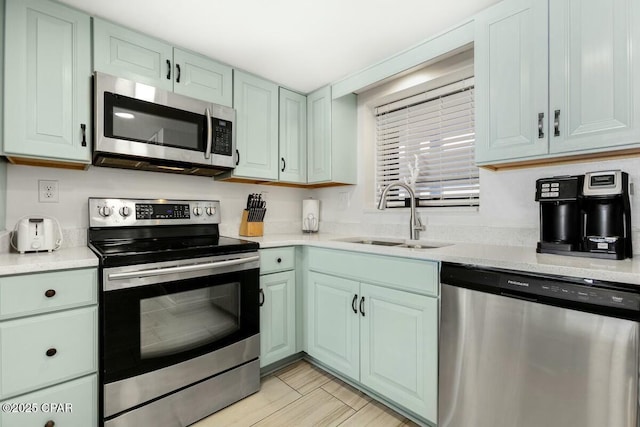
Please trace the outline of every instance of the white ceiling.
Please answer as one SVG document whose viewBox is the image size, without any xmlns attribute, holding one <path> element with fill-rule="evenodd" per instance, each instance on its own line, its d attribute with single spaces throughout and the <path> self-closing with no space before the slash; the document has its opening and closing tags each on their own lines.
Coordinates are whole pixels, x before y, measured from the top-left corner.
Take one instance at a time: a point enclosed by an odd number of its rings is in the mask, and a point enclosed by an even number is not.
<svg viewBox="0 0 640 427">
<path fill-rule="evenodd" d="M 240 69 L 256 74 L 297 91 L 308 93 L 385 59 L 459 23 L 499 0 L 253 0 L 59 0 L 79 9 L 205 55 Z"/>
</svg>

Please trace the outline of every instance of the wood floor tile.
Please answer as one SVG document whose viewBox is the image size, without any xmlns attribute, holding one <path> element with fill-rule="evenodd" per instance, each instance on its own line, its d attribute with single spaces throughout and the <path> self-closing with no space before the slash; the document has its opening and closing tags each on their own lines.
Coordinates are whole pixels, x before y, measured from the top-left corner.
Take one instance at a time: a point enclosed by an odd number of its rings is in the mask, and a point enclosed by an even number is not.
<svg viewBox="0 0 640 427">
<path fill-rule="evenodd" d="M 372 427 L 397 427 L 404 426 L 408 420 L 404 417 L 396 413 L 390 409 L 377 402 L 371 401 L 364 407 L 358 411 L 351 417 L 339 426 L 342 427 L 359 427 L 363 426 Z"/>
<path fill-rule="evenodd" d="M 367 403 L 371 401 L 371 398 L 342 381 L 336 378 L 335 378 L 322 385 L 322 389 L 323 389 L 352 408 L 357 411 L 364 407 Z"/>
<path fill-rule="evenodd" d="M 192 427 L 209 427 L 232 426 L 243 427 L 250 426 L 264 419 L 284 407 L 301 398 L 301 395 L 275 376 L 270 376 L 263 378 L 260 391 L 194 424 Z"/>
<path fill-rule="evenodd" d="M 321 388 L 320 387 L 306 395 L 289 405 L 257 423 L 254 427 L 271 427 L 294 426 L 298 427 L 315 426 L 331 427 L 339 425 L 354 414 L 354 410 Z"/>
<path fill-rule="evenodd" d="M 333 377 L 305 361 L 299 361 L 280 371 L 275 373 L 275 375 L 301 394 L 307 394 L 331 380 Z"/>
</svg>

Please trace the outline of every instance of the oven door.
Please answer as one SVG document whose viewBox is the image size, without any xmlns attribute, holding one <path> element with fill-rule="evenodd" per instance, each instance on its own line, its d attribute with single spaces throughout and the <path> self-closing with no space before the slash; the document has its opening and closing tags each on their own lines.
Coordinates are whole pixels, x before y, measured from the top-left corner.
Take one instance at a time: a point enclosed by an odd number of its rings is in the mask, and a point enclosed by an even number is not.
<svg viewBox="0 0 640 427">
<path fill-rule="evenodd" d="M 95 151 L 123 156 L 134 156 L 138 158 L 155 159 L 205 166 L 233 167 L 233 163 L 235 111 L 230 108 L 183 96 L 129 80 L 96 72 L 95 81 L 96 86 L 95 103 L 96 143 Z"/>
<path fill-rule="evenodd" d="M 104 385 L 104 415 L 107 417 L 130 407 L 215 375 L 220 372 L 259 358 L 259 255 L 254 252 L 249 253 L 103 269 L 103 287 L 101 311 L 102 349 L 102 381 Z"/>
</svg>

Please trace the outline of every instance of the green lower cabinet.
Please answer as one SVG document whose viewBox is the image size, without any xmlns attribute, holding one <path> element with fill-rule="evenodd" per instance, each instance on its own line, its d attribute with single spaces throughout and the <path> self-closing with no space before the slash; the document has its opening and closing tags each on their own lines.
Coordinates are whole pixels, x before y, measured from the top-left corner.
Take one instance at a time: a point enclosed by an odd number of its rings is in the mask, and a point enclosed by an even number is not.
<svg viewBox="0 0 640 427">
<path fill-rule="evenodd" d="M 360 364 L 359 319 L 358 309 L 359 295 L 359 282 L 311 271 L 308 275 L 307 292 L 307 350 L 308 354 L 339 372 L 357 381 L 359 377 Z"/>
<path fill-rule="evenodd" d="M 263 367 L 292 355 L 296 352 L 295 295 L 295 270 L 264 275 L 260 277 L 261 298 L 260 319 L 260 337 L 261 349 L 260 366 Z"/>
<path fill-rule="evenodd" d="M 361 294 L 365 298 L 363 306 L 364 316 L 361 315 L 360 332 L 360 382 L 389 399 L 425 418 L 435 422 L 437 418 L 438 360 L 438 300 L 434 298 L 367 284 L 360 284 Z"/>
<path fill-rule="evenodd" d="M 0 427 L 49 426 L 82 427 L 96 426 L 98 421 L 98 413 L 97 409 L 98 395 L 97 374 L 81 378 L 1 402 L 3 410 L 0 414 Z"/>
<path fill-rule="evenodd" d="M 336 371 L 350 378 L 398 405 L 435 424 L 437 419 L 438 315 L 438 298 L 387 288 L 318 272 L 310 271 L 307 277 L 307 351 L 309 355 Z"/>
</svg>

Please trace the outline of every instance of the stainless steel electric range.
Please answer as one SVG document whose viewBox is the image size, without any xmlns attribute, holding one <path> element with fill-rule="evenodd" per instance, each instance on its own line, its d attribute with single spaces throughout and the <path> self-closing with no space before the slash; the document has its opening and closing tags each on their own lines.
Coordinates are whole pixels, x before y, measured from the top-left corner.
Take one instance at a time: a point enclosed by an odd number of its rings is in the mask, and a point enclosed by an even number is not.
<svg viewBox="0 0 640 427">
<path fill-rule="evenodd" d="M 220 201 L 202 200 L 145 200 L 89 198 L 89 247 L 100 257 L 101 420 L 108 427 L 159 425 L 164 427 L 188 425 L 258 390 L 259 385 L 259 259 L 257 243 L 219 236 Z"/>
</svg>

